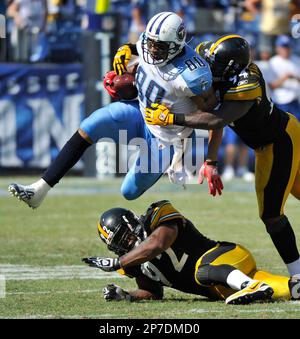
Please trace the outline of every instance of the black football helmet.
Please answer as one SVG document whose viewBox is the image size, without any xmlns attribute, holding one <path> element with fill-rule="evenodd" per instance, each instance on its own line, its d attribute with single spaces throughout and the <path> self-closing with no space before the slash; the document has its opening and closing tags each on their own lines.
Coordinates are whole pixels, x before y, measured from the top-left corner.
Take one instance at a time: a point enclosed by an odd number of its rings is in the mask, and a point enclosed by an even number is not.
<svg viewBox="0 0 300 339">
<path fill-rule="evenodd" d="M 214 42 L 208 41 L 204 42 L 197 46 L 196 50 L 209 64 L 213 75 L 214 81 L 227 81 L 231 77 L 237 75 L 245 68 L 250 64 L 251 60 L 251 56 L 250 47 L 248 43 L 245 39 L 238 35 L 225 35 Z"/>
<path fill-rule="evenodd" d="M 119 256 L 120 256 L 128 252 L 134 247 L 145 239 L 147 235 L 145 231 L 141 220 L 132 211 L 122 208 L 114 208 L 107 211 L 102 214 L 98 223 L 98 232 L 101 239 L 103 241 L 107 244 L 108 249 L 112 251 Z"/>
</svg>

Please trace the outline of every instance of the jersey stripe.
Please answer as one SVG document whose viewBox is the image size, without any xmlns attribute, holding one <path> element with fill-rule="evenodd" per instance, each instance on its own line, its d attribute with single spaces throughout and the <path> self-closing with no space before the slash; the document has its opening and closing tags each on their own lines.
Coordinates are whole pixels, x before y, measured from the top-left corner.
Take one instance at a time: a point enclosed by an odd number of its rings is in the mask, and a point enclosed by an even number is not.
<svg viewBox="0 0 300 339">
<path fill-rule="evenodd" d="M 262 90 L 260 86 L 259 86 L 254 89 L 249 90 L 249 89 L 239 91 L 230 93 L 227 92 L 224 97 L 224 100 L 252 100 L 263 97 L 262 96 Z"/>
<path fill-rule="evenodd" d="M 160 222 L 167 219 L 171 218 L 175 216 L 181 217 L 181 214 L 178 212 L 174 212 L 176 213 L 172 213 L 164 216 L 160 218 L 159 218 L 158 222 Z"/>
<path fill-rule="evenodd" d="M 255 83 L 248 84 L 230 88 L 227 92 L 228 93 L 232 93 L 241 91 L 245 91 L 254 89 L 260 86 L 259 82 L 255 82 Z"/>
<path fill-rule="evenodd" d="M 165 202 L 165 203 L 158 207 L 153 211 L 155 211 L 151 219 L 151 224 L 152 224 L 158 213 L 161 209 L 163 206 L 170 204 L 170 202 Z"/>
</svg>

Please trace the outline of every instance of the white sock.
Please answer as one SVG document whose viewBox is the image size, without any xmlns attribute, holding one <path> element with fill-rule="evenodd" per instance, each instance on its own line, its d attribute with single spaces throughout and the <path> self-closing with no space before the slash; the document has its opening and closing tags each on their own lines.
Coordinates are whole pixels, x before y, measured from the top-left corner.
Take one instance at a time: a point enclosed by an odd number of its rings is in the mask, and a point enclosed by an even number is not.
<svg viewBox="0 0 300 339">
<path fill-rule="evenodd" d="M 233 289 L 235 290 L 239 290 L 241 289 L 241 285 L 246 281 L 251 283 L 255 281 L 249 277 L 239 270 L 237 269 L 235 270 L 233 270 L 228 276 L 226 280 L 227 284 Z"/>
<path fill-rule="evenodd" d="M 287 264 L 286 265 L 290 276 L 295 276 L 295 275 L 300 277 L 300 258 L 297 259 L 297 260 L 291 263 Z"/>
<path fill-rule="evenodd" d="M 47 184 L 47 182 L 43 179 L 42 178 L 40 179 L 31 185 L 29 185 L 38 191 L 36 192 L 47 194 L 47 193 L 51 188 L 51 186 Z"/>
</svg>

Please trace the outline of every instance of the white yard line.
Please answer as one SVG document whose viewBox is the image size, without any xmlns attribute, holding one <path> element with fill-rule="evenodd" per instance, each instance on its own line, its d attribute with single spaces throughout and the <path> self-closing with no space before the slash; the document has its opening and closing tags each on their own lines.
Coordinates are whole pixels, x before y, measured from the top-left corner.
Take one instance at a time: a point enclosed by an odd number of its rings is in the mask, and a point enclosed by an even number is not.
<svg viewBox="0 0 300 339">
<path fill-rule="evenodd" d="M 111 272 L 107 273 L 100 270 L 79 265 L 53 266 L 43 266 L 21 265 L 4 264 L 0 264 L 0 275 L 5 276 L 6 281 L 13 280 L 49 280 L 62 279 L 66 280 L 73 279 L 100 279 L 121 278 L 124 277 L 116 272 Z"/>
<path fill-rule="evenodd" d="M 23 291 L 17 292 L 6 292 L 6 295 L 41 295 L 52 294 L 50 295 L 57 294 L 66 294 L 70 293 L 72 294 L 91 293 L 98 293 L 102 291 L 102 289 L 100 286 L 98 289 L 94 289 L 76 290 L 55 290 L 43 291 L 39 291 L 21 292 Z"/>
<path fill-rule="evenodd" d="M 55 319 L 76 319 L 85 318 L 83 319 L 89 318 L 93 318 L 101 320 L 111 319 L 116 317 L 116 315 L 112 313 L 103 313 L 101 314 L 90 314 L 70 315 L 62 315 L 44 314 L 26 315 L 10 317 L 2 317 L 1 315 L 1 319 L 50 319 L 54 318 Z"/>
<path fill-rule="evenodd" d="M 273 313 L 282 312 L 286 312 L 285 310 L 281 309 L 259 309 L 243 310 L 239 308 L 237 309 L 231 309 L 231 311 L 235 311 L 239 313 L 262 313 L 269 312 Z M 188 313 L 195 313 L 199 314 L 206 313 L 224 313 L 224 310 L 216 310 L 198 309 L 192 309 L 190 310 L 186 310 L 183 312 Z"/>
</svg>

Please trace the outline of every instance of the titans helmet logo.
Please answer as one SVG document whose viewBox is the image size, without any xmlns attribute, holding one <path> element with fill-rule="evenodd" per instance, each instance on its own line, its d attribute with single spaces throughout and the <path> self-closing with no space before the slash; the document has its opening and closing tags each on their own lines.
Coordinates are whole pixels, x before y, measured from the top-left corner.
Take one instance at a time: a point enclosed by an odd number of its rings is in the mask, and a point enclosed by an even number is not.
<svg viewBox="0 0 300 339">
<path fill-rule="evenodd" d="M 178 28 L 176 33 L 178 40 L 182 41 L 184 38 L 186 33 L 185 30 L 184 24 L 182 23 Z"/>
</svg>

